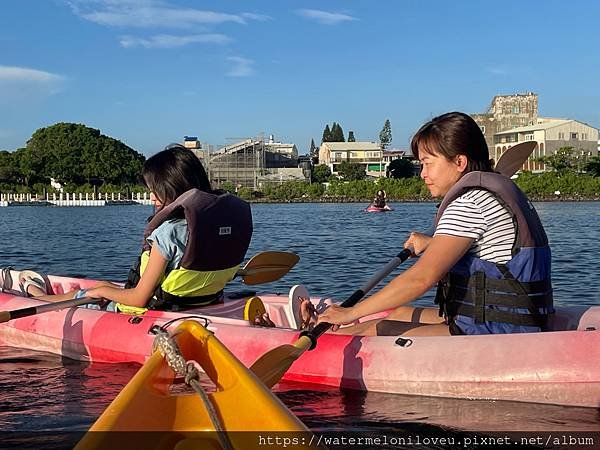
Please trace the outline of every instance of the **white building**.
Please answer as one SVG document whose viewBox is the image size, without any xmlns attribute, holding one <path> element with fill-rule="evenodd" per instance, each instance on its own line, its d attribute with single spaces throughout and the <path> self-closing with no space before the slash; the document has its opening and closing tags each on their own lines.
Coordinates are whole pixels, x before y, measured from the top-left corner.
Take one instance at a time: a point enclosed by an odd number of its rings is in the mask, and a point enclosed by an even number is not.
<svg viewBox="0 0 600 450">
<path fill-rule="evenodd" d="M 536 141 L 537 145 L 530 157 L 523 166 L 523 170 L 538 172 L 547 170 L 544 164 L 534 160 L 537 158 L 550 155 L 562 147 L 573 147 L 576 153 L 588 157 L 598 155 L 599 130 L 582 122 L 570 119 L 538 118 L 536 124 L 506 130 L 494 134 L 494 148 L 490 150 L 490 155 L 496 162 L 506 150 L 516 144 L 527 141 Z"/>
<path fill-rule="evenodd" d="M 374 142 L 323 142 L 319 149 L 319 164 L 324 164 L 328 166 L 333 174 L 337 174 L 339 165 L 343 162 L 357 163 L 364 166 L 368 176 L 385 176 L 385 165 L 383 161 L 383 153 L 379 144 Z"/>
</svg>

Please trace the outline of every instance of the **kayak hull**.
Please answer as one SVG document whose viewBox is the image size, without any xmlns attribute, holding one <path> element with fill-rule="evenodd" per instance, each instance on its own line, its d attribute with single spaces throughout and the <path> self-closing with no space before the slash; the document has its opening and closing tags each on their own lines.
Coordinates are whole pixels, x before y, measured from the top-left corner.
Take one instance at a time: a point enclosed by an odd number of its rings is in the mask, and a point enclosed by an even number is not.
<svg viewBox="0 0 600 450">
<path fill-rule="evenodd" d="M 501 335 L 412 337 L 409 341 L 397 342 L 397 336 L 350 336 L 327 333 L 320 337 L 316 349 L 305 353 L 291 365 L 284 379 L 353 389 L 405 394 L 460 398 L 507 400 L 590 407 L 600 407 L 600 307 L 571 307 L 559 309 L 552 326 L 565 331 Z M 208 329 L 246 365 L 250 366 L 258 357 L 277 346 L 294 343 L 298 338 L 298 331 L 287 328 L 268 328 L 252 326 L 242 319 L 245 299 L 241 299 L 182 313 L 150 311 L 141 317 L 83 308 L 75 308 L 18 319 L 0 325 L 0 344 L 49 352 L 84 361 L 144 363 L 151 354 L 154 326 L 162 326 L 171 321 L 191 316 L 208 325 Z M 275 295 L 260 295 L 273 321 L 280 326 L 287 326 L 285 308 L 287 297 Z M 33 299 L 0 294 L 0 310 L 9 310 L 36 305 L 42 303 Z M 78 280 L 54 278 L 57 282 L 74 284 Z M 324 305 L 321 299 L 313 299 L 319 309 Z M 81 288 L 89 281 L 80 280 Z"/>
<path fill-rule="evenodd" d="M 365 212 L 383 212 L 392 211 L 395 210 L 391 207 L 387 205 L 383 207 L 378 207 L 371 205 L 365 209 Z"/>
</svg>

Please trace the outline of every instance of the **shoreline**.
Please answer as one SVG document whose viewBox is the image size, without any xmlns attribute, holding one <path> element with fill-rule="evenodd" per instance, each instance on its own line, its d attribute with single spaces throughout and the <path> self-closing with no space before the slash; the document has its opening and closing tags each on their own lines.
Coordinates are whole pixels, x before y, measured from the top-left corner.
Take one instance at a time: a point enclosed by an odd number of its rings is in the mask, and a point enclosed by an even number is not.
<svg viewBox="0 0 600 450">
<path fill-rule="evenodd" d="M 285 200 L 263 199 L 246 199 L 245 201 L 252 204 L 256 204 L 301 203 L 364 203 L 369 204 L 373 201 L 369 199 L 361 199 L 341 198 L 313 199 L 295 199 Z M 600 201 L 600 197 L 592 197 L 558 196 L 553 198 L 547 197 L 528 197 L 533 202 L 572 202 L 576 203 L 583 202 L 591 202 Z M 438 203 L 442 200 L 430 199 L 389 199 L 387 203 Z"/>
<path fill-rule="evenodd" d="M 133 201 L 129 200 L 113 201 L 109 200 L 95 201 L 65 201 L 67 200 L 53 202 L 44 200 L 31 200 L 27 201 L 0 201 L 0 207 L 71 207 L 69 208 L 88 207 L 123 206 L 134 205 L 147 206 L 152 204 L 148 201 Z M 314 204 L 333 203 L 340 204 L 349 203 L 370 205 L 372 200 L 364 199 L 340 198 L 309 199 L 302 199 L 304 198 L 285 200 L 265 199 L 244 199 L 251 204 L 292 204 L 290 203 L 305 204 L 310 203 Z M 579 203 L 600 201 L 600 197 L 574 197 L 561 196 L 553 198 L 545 197 L 538 198 L 534 197 L 529 200 L 537 203 L 564 202 Z M 390 204 L 435 203 L 439 203 L 441 200 L 429 199 L 403 199 L 399 200 L 391 199 L 386 203 Z"/>
</svg>

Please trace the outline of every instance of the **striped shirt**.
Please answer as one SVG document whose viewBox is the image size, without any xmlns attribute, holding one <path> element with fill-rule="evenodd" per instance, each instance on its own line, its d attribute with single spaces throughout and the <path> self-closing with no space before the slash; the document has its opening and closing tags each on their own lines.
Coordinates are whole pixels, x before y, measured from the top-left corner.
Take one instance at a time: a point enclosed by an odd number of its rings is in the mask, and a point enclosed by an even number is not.
<svg viewBox="0 0 600 450">
<path fill-rule="evenodd" d="M 451 202 L 443 213 L 438 223 L 435 234 L 472 238 L 474 241 L 467 254 L 494 263 L 505 263 L 512 258 L 511 251 L 516 238 L 515 227 L 510 213 L 490 192 L 480 189 L 472 189 Z"/>
</svg>

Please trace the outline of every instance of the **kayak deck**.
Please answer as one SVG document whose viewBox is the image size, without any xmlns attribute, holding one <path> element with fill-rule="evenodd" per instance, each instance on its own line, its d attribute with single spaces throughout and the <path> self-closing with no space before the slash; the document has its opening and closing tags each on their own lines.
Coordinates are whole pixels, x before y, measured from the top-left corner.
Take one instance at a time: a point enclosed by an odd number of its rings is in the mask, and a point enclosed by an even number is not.
<svg viewBox="0 0 600 450">
<path fill-rule="evenodd" d="M 89 450 L 93 449 L 110 448 L 110 440 L 118 442 L 122 435 L 113 432 L 179 432 L 170 436 L 180 441 L 177 445 L 194 445 L 198 448 L 219 448 L 225 439 L 234 448 L 259 448 L 259 442 L 245 432 L 264 432 L 309 433 L 309 431 L 257 377 L 249 370 L 210 332 L 197 322 L 188 320 L 181 323 L 174 332 L 171 339 L 161 336 L 159 347 L 131 380 L 96 421 L 76 448 Z M 174 365 L 180 371 L 190 374 L 189 370 L 184 369 L 186 361 L 192 361 L 204 371 L 213 384 L 214 391 L 208 392 L 197 383 L 191 383 L 198 392 L 184 393 L 171 392 L 176 382 L 182 383 L 181 373 L 177 374 L 170 366 Z M 151 445 L 143 448 L 174 448 L 173 441 L 164 446 L 164 439 L 158 439 Z M 192 368 L 191 379 L 196 379 Z M 242 430 L 246 433 L 232 433 Z"/>
</svg>

